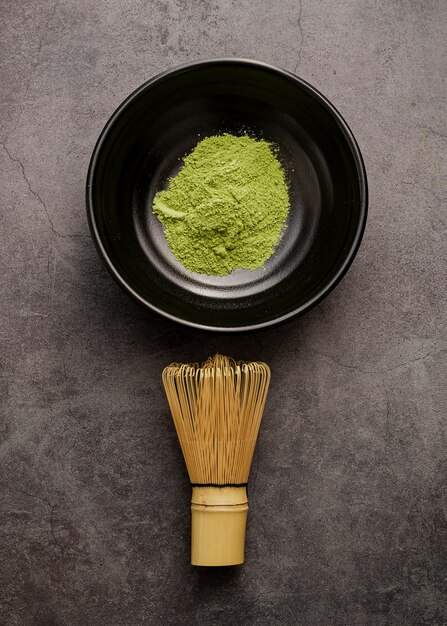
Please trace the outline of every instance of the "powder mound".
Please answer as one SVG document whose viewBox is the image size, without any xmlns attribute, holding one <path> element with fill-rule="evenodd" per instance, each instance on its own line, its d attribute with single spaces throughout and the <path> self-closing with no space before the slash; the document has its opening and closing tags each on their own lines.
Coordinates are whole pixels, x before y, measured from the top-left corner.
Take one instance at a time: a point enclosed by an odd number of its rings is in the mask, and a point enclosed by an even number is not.
<svg viewBox="0 0 447 626">
<path fill-rule="evenodd" d="M 153 210 L 165 227 L 165 236 L 172 251 L 179 261 L 191 271 L 211 275 L 227 275 L 237 268 L 258 269 L 272 255 L 281 235 L 289 208 L 289 197 L 283 170 L 269 143 L 246 136 L 224 135 L 207 138 L 199 142 L 192 152 L 184 158 L 184 164 L 178 175 L 170 180 L 168 189 L 157 193 L 153 202 Z"/>
</svg>

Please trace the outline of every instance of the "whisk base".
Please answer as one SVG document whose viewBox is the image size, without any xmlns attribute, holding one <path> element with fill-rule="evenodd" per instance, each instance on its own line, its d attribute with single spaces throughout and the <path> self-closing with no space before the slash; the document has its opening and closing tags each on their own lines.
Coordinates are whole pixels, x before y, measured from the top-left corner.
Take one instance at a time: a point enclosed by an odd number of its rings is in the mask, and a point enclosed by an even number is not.
<svg viewBox="0 0 447 626">
<path fill-rule="evenodd" d="M 248 506 L 246 486 L 241 487 L 193 487 L 191 510 L 192 514 L 191 555 L 191 564 L 195 566 L 228 566 L 242 564 L 244 560 L 245 534 Z"/>
</svg>

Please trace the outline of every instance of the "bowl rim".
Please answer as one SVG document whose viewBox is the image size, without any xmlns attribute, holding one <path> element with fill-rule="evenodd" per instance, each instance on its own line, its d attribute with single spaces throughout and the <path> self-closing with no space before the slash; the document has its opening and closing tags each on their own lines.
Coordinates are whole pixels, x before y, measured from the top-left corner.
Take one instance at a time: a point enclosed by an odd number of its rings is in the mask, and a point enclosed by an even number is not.
<svg viewBox="0 0 447 626">
<path fill-rule="evenodd" d="M 86 201 L 87 217 L 91 235 L 102 262 L 111 275 L 123 290 L 148 309 L 174 322 L 196 329 L 225 333 L 238 333 L 271 328 L 305 313 L 324 299 L 337 285 L 346 274 L 358 251 L 365 231 L 368 209 L 368 188 L 365 164 L 355 137 L 344 118 L 332 103 L 317 89 L 305 80 L 288 70 L 257 60 L 245 58 L 222 57 L 218 58 L 201 59 L 181 64 L 166 70 L 152 77 L 137 88 L 116 108 L 106 123 L 94 147 L 88 168 L 86 184 Z M 126 108 L 150 88 L 183 73 L 199 68 L 214 65 L 230 65 L 251 67 L 275 74 L 298 85 L 318 101 L 329 113 L 337 123 L 352 153 L 356 167 L 360 193 L 359 219 L 353 241 L 343 262 L 329 281 L 310 299 L 306 303 L 279 317 L 259 323 L 227 327 L 208 325 L 184 319 L 171 314 L 154 305 L 139 294 L 128 284 L 115 267 L 107 253 L 101 239 L 94 214 L 93 183 L 97 165 L 102 148 L 111 130 Z"/>
</svg>

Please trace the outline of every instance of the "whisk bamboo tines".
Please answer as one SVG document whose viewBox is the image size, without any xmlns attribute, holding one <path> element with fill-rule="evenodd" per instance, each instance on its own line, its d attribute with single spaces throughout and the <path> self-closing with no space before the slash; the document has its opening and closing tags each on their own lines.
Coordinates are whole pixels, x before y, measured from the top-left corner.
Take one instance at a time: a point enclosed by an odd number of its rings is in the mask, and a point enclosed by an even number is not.
<svg viewBox="0 0 447 626">
<path fill-rule="evenodd" d="M 163 370 L 163 381 L 172 415 L 192 486 L 192 534 L 191 561 L 193 565 L 235 565 L 244 562 L 245 531 L 248 505 L 246 489 L 252 460 L 270 381 L 270 368 L 263 362 L 237 362 L 228 357 L 217 354 L 202 364 L 172 364 Z"/>
</svg>

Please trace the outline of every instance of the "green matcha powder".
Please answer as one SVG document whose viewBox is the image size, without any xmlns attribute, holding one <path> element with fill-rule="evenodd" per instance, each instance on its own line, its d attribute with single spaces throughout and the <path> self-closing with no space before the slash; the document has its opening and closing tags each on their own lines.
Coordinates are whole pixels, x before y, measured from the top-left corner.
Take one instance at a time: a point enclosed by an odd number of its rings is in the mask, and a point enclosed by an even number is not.
<svg viewBox="0 0 447 626">
<path fill-rule="evenodd" d="M 227 275 L 237 268 L 258 269 L 272 254 L 280 238 L 289 207 L 288 191 L 283 170 L 269 143 L 256 140 L 248 136 L 236 136 L 225 134 L 203 139 L 184 160 L 184 164 L 178 175 L 170 180 L 169 188 L 156 194 L 153 203 L 153 210 L 165 227 L 165 235 L 172 251 L 179 261 L 191 271 L 211 275 Z"/>
</svg>

